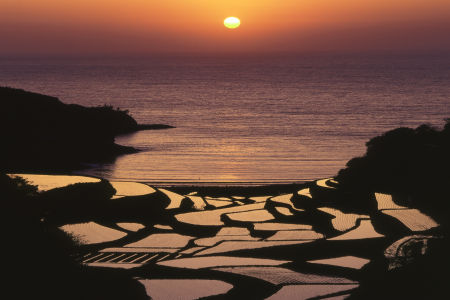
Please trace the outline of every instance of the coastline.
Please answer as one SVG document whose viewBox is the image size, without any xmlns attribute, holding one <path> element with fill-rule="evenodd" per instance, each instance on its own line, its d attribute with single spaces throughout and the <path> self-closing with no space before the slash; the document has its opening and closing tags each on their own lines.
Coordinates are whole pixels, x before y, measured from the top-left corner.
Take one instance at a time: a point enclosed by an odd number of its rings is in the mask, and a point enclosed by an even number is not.
<svg viewBox="0 0 450 300">
<path fill-rule="evenodd" d="M 0 136 L 2 143 L 0 150 L 0 171 L 7 172 L 44 172 L 57 173 L 83 169 L 83 164 L 91 162 L 112 162 L 120 155 L 140 152 L 140 150 L 133 147 L 115 144 L 115 139 L 119 134 L 136 132 L 144 130 L 157 130 L 174 128 L 173 126 L 162 124 L 138 124 L 126 110 L 106 105 L 94 107 L 85 107 L 73 104 L 64 104 L 58 98 L 13 88 L 0 86 Z"/>
<path fill-rule="evenodd" d="M 448 261 L 449 195 L 448 182 L 450 118 L 442 130 L 423 125 L 415 129 L 398 128 L 368 141 L 366 155 L 352 159 L 336 176 L 306 182 L 286 184 L 246 183 L 179 183 L 148 184 L 131 181 L 109 181 L 96 176 L 56 175 L 70 170 L 51 171 L 50 167 L 61 167 L 61 161 L 74 163 L 92 160 L 113 160 L 117 157 L 104 149 L 118 149 L 113 138 L 119 129 L 100 128 L 95 134 L 84 135 L 89 126 L 67 138 L 65 130 L 56 137 L 31 132 L 31 142 L 40 141 L 38 155 L 25 156 L 33 151 L 15 153 L 13 148 L 24 144 L 14 144 L 3 159 L 18 158 L 9 162 L 12 170 L 22 169 L 45 169 L 49 176 L 19 174 L 26 179 L 4 177 L 2 198 L 8 226 L 3 227 L 8 242 L 15 246 L 8 249 L 13 265 L 6 269 L 11 272 L 26 268 L 36 280 L 37 290 L 48 289 L 55 279 L 53 274 L 68 273 L 75 279 L 83 281 L 86 275 L 104 270 L 103 288 L 107 290 L 108 275 L 118 282 L 127 281 L 127 289 L 149 299 L 154 291 L 142 287 L 157 280 L 173 279 L 173 285 L 180 289 L 185 280 L 200 280 L 210 278 L 230 285 L 230 292 L 222 292 L 222 299 L 266 299 L 311 292 L 307 286 L 314 286 L 314 295 L 323 298 L 342 296 L 349 299 L 417 299 L 429 299 L 430 292 L 439 295 L 445 292 L 439 275 L 447 269 Z M 134 124 L 125 111 L 105 106 L 95 109 L 119 115 Z M 97 294 L 83 289 L 81 300 Z M 17 286 L 22 281 L 23 273 L 11 279 Z M 13 142 L 21 141 L 5 130 Z M 61 149 L 68 156 L 55 157 Z M 30 242 L 33 246 L 33 255 L 28 255 Z M 98 287 L 85 282 L 93 290 L 98 292 Z M 34 287 L 22 291 L 34 293 Z M 42 274 L 44 268 L 54 270 Z M 71 290 L 71 282 L 64 284 Z"/>
</svg>

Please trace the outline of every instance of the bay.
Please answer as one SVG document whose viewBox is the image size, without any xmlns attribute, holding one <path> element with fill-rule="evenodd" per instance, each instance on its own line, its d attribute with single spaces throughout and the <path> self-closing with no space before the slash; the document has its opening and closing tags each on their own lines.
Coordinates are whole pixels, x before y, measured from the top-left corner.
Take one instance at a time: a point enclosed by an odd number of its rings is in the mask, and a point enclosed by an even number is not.
<svg viewBox="0 0 450 300">
<path fill-rule="evenodd" d="M 0 84 L 58 97 L 62 102 L 91 106 L 107 104 L 127 109 L 140 124 L 170 124 L 177 129 L 144 131 L 116 137 L 116 143 L 138 148 L 142 152 L 118 157 L 114 163 L 93 165 L 80 173 L 115 180 L 178 184 L 227 184 L 290 183 L 334 176 L 352 157 L 364 155 L 366 141 L 388 130 L 403 126 L 416 127 L 424 123 L 442 127 L 445 118 L 450 118 L 450 54 L 306 55 L 281 54 L 237 55 L 187 55 L 84 57 L 41 56 L 37 57 L 0 57 Z"/>
</svg>

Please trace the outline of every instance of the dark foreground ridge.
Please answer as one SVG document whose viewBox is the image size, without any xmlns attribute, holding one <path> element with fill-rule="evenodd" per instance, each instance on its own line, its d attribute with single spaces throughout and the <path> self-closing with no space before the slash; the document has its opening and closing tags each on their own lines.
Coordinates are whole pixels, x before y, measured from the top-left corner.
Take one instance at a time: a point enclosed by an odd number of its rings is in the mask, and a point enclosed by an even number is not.
<svg viewBox="0 0 450 300">
<path fill-rule="evenodd" d="M 116 144 L 114 139 L 116 135 L 144 130 L 172 128 L 172 126 L 160 124 L 148 125 L 139 124 L 129 115 L 129 111 L 106 105 L 89 108 L 74 104 L 64 104 L 58 98 L 7 87 L 0 87 L 0 137 L 2 144 L 0 151 L 0 170 L 8 172 L 45 171 L 66 171 L 79 168 L 81 163 L 109 161 L 119 155 L 138 152 L 135 148 L 123 146 Z"/>
</svg>

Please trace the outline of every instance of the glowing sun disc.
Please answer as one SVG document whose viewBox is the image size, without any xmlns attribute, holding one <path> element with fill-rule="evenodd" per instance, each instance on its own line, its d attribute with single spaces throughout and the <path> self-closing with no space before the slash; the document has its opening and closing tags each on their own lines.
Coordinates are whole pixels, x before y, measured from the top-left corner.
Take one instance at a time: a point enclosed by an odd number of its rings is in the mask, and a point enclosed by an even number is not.
<svg viewBox="0 0 450 300">
<path fill-rule="evenodd" d="M 224 25 L 228 28 L 237 28 L 240 24 L 240 20 L 238 18 L 234 17 L 229 17 L 224 20 Z"/>
</svg>

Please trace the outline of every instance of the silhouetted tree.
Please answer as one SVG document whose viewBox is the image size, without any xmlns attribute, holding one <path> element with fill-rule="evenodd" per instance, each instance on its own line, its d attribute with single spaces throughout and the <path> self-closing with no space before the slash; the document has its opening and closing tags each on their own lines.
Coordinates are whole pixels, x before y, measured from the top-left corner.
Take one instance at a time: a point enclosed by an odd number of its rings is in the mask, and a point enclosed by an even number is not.
<svg viewBox="0 0 450 300">
<path fill-rule="evenodd" d="M 430 208 L 437 210 L 442 209 L 448 212 L 450 200 L 450 190 L 447 185 L 450 180 L 450 133 L 450 119 L 446 119 L 445 129 L 441 130 L 426 124 L 422 125 L 414 129 L 402 127 L 387 132 L 371 139 L 366 144 L 367 150 L 364 156 L 351 159 L 346 165 L 345 169 L 340 170 L 336 178 L 339 182 L 342 188 L 350 190 L 369 190 L 408 195 L 412 200 L 412 204 L 425 209 Z"/>
</svg>

